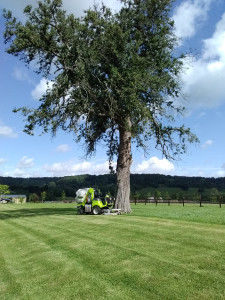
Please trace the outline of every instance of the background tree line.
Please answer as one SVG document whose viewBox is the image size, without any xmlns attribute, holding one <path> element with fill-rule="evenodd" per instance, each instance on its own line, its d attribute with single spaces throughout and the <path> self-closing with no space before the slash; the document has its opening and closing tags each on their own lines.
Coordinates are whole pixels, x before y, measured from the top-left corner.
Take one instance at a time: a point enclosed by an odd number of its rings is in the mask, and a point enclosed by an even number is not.
<svg viewBox="0 0 225 300">
<path fill-rule="evenodd" d="M 44 200 L 50 201 L 66 199 L 67 198 L 74 198 L 77 190 L 81 188 L 88 187 L 99 188 L 103 194 L 109 192 L 112 196 L 116 196 L 116 175 L 112 174 L 107 174 L 105 175 L 80 175 L 76 176 L 54 177 L 26 178 L 0 177 L 0 184 L 10 186 L 10 194 L 26 194 L 29 200 L 30 193 L 34 197 L 34 193 L 39 197 L 39 201 Z M 221 194 L 225 193 L 225 177 L 217 178 L 191 177 L 181 176 L 174 176 L 155 174 L 131 174 L 131 197 L 138 196 L 138 198 L 147 198 L 154 195 L 156 191 L 160 191 L 162 197 L 178 199 L 178 200 L 188 196 L 194 198 L 201 194 L 207 198 L 209 195 L 218 193 Z"/>
</svg>

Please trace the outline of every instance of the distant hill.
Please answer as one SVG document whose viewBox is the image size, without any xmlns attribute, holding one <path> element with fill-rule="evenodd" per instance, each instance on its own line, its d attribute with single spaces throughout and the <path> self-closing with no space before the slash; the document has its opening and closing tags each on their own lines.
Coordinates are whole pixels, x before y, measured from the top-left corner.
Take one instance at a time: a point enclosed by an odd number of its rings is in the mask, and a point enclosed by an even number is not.
<svg viewBox="0 0 225 300">
<path fill-rule="evenodd" d="M 75 197 L 75 193 L 79 188 L 90 187 L 99 188 L 104 193 L 109 192 L 114 196 L 116 192 L 116 175 L 108 174 L 104 175 L 80 175 L 76 176 L 54 177 L 21 178 L 5 177 L 0 177 L 0 184 L 4 184 L 9 185 L 11 193 L 18 194 L 26 194 L 27 196 L 32 193 L 36 193 L 40 196 L 41 192 L 46 191 L 49 200 L 53 200 L 58 197 L 61 197 L 63 191 L 65 192 L 67 197 Z M 185 193 L 193 188 L 199 193 L 204 193 L 205 190 L 216 189 L 221 192 L 225 192 L 225 177 L 217 178 L 191 177 L 181 176 L 174 176 L 155 174 L 131 174 L 131 189 L 132 193 L 139 192 L 142 194 L 147 191 L 151 191 L 156 189 L 165 191 L 165 189 L 171 190 L 176 188 Z"/>
</svg>

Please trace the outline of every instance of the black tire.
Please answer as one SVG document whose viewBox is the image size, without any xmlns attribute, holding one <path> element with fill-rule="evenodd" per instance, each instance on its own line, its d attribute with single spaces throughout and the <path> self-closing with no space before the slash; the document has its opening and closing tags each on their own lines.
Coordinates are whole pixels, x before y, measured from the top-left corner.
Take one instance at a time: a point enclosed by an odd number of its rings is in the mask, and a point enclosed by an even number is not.
<svg viewBox="0 0 225 300">
<path fill-rule="evenodd" d="M 84 214 L 84 209 L 81 205 L 81 207 L 79 207 L 77 213 L 80 215 Z"/>
<path fill-rule="evenodd" d="M 93 213 L 94 215 L 98 215 L 102 213 L 102 211 L 100 207 L 98 206 L 94 206 L 93 209 Z"/>
</svg>

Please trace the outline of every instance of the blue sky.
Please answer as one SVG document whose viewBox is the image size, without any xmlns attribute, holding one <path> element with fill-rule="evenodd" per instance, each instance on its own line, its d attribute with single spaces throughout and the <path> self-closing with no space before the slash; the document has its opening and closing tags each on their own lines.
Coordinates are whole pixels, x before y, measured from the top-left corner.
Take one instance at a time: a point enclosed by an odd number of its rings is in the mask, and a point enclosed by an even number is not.
<svg viewBox="0 0 225 300">
<path fill-rule="evenodd" d="M 188 110 L 181 121 L 197 135 L 200 141 L 199 145 L 189 145 L 187 154 L 181 156 L 179 161 L 169 161 L 162 157 L 161 153 L 152 148 L 149 152 L 149 156 L 145 157 L 142 150 L 133 149 L 133 164 L 130 170 L 134 173 L 157 173 L 171 175 L 218 177 L 225 176 L 225 89 L 225 5 L 224 0 L 181 0 L 175 1 L 172 13 L 176 26 L 176 33 L 181 39 L 177 51 L 191 51 L 194 56 L 185 62 L 186 70 L 182 77 L 183 94 L 186 98 L 185 105 Z M 75 143 L 71 134 L 59 132 L 54 139 L 49 135 L 39 136 L 37 131 L 35 136 L 29 136 L 23 133 L 24 124 L 22 115 L 12 113 L 13 108 L 26 105 L 33 106 L 37 105 L 38 99 L 45 89 L 45 80 L 35 74 L 32 68 L 28 69 L 16 58 L 5 53 L 2 33 L 4 29 L 4 21 L 1 16 L 0 21 L 0 82 L 1 86 L 0 115 L 0 176 L 27 177 L 60 176 L 84 174 L 103 174 L 108 172 L 107 158 L 105 154 L 106 148 L 100 143 L 95 156 L 85 160 L 83 145 Z M 0 9 L 5 8 L 13 11 L 15 16 L 23 20 L 23 8 L 28 4 L 36 5 L 36 0 L 0 0 Z M 83 10 L 93 5 L 94 0 L 63 0 L 64 6 L 67 11 L 76 15 L 81 15 Z M 113 0 L 104 0 L 103 2 L 114 10 L 118 9 L 120 5 L 119 1 Z"/>
</svg>

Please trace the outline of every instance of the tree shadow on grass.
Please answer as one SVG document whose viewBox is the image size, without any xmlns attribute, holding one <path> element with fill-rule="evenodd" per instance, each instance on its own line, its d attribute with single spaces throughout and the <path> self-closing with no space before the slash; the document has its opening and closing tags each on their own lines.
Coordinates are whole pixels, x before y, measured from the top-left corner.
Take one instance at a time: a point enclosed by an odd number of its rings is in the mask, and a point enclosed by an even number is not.
<svg viewBox="0 0 225 300">
<path fill-rule="evenodd" d="M 47 207 L 45 208 L 40 208 L 22 209 L 24 208 L 13 210 L 8 210 L 0 211 L 0 220 L 13 219 L 30 217 L 47 216 L 52 216 L 61 215 L 59 216 L 66 215 L 77 215 L 77 210 L 74 208 L 55 208 L 57 207 L 51 208 Z"/>
</svg>

